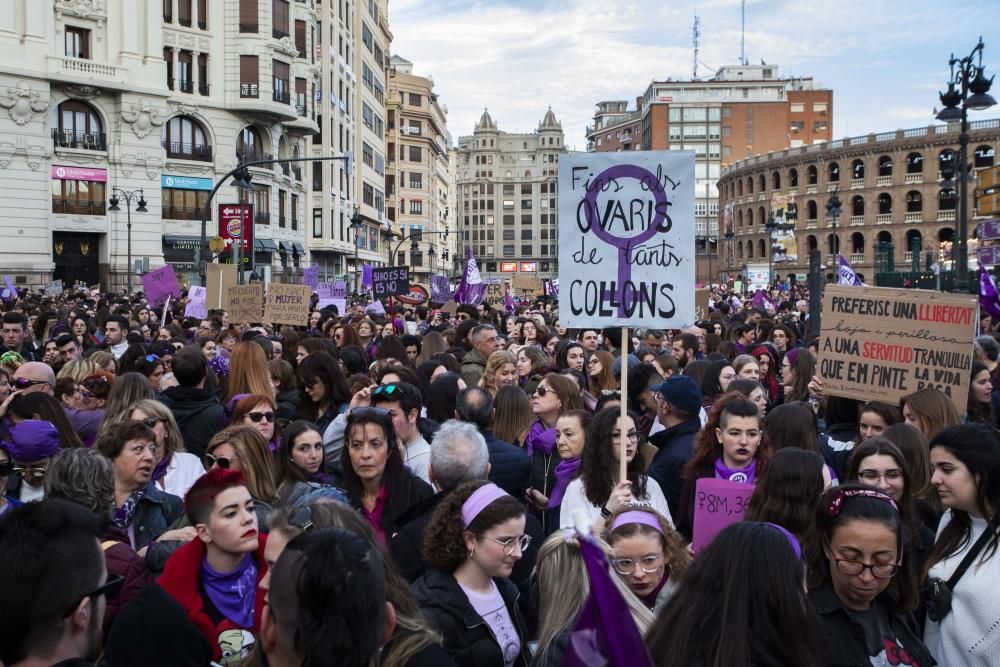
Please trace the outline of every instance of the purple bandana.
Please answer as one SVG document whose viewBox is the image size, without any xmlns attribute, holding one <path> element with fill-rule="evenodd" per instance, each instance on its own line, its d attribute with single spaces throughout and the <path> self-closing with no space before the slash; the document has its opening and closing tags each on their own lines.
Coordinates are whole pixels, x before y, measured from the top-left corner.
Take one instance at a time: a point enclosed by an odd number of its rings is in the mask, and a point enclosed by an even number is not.
<svg viewBox="0 0 1000 667">
<path fill-rule="evenodd" d="M 131 525 L 134 511 L 138 503 L 145 494 L 146 487 L 140 487 L 127 498 L 120 507 L 115 508 L 113 516 L 113 523 L 119 528 L 126 529 Z"/>
<path fill-rule="evenodd" d="M 252 628 L 254 623 L 254 607 L 256 594 L 258 569 L 251 554 L 247 553 L 235 570 L 228 573 L 218 573 L 208 563 L 207 558 L 201 562 L 201 582 L 206 594 L 222 615 L 242 628 Z"/>
<path fill-rule="evenodd" d="M 743 468 L 733 469 L 727 468 L 720 457 L 715 463 L 716 478 L 723 479 L 742 484 L 754 484 L 755 480 L 757 462 L 754 458 L 749 465 Z"/>
<path fill-rule="evenodd" d="M 556 444 L 556 438 L 555 427 L 546 428 L 540 419 L 536 419 L 532 424 L 528 433 L 525 439 L 526 450 L 529 457 L 532 456 L 535 449 L 539 450 L 546 456 L 551 455 L 555 448 Z"/>
<path fill-rule="evenodd" d="M 25 462 L 33 462 L 49 458 L 59 451 L 59 433 L 51 422 L 39 420 L 27 420 L 10 428 L 8 440 L 3 441 L 3 447 L 14 461 Z"/>
<path fill-rule="evenodd" d="M 552 508 L 560 505 L 568 485 L 576 475 L 581 465 L 582 459 L 580 456 L 575 458 L 562 460 L 556 467 L 554 472 L 555 476 L 555 482 L 551 490 L 549 497 L 549 507 Z"/>
</svg>

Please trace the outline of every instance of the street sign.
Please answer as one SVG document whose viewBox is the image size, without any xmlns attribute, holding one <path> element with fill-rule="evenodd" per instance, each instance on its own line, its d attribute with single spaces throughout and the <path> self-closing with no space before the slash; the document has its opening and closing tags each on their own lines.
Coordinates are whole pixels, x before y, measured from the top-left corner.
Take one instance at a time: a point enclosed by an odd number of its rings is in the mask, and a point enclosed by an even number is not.
<svg viewBox="0 0 1000 667">
<path fill-rule="evenodd" d="M 384 268 L 373 268 L 372 272 L 373 286 L 373 295 L 376 300 L 386 297 L 391 297 L 410 293 L 410 289 L 408 268 L 404 267 L 388 267 Z"/>
<path fill-rule="evenodd" d="M 978 260 L 980 265 L 987 266 L 993 266 L 1000 265 L 1000 245 L 993 245 L 991 246 L 980 246 L 978 249 Z"/>
<path fill-rule="evenodd" d="M 209 249 L 213 254 L 217 254 L 222 253 L 226 246 L 225 240 L 220 236 L 215 236 L 209 240 Z"/>
<path fill-rule="evenodd" d="M 225 249 L 229 249 L 236 240 L 241 240 L 244 257 L 252 253 L 253 233 L 253 204 L 236 204 L 219 204 L 219 235 L 224 241 Z M 242 210 L 242 225 L 241 222 L 241 208 Z"/>
</svg>

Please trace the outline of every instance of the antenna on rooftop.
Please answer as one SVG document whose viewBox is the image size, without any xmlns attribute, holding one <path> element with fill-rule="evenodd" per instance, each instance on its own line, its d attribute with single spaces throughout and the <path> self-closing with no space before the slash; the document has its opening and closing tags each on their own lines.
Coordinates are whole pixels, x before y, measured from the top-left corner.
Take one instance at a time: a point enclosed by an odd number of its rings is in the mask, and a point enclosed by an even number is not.
<svg viewBox="0 0 1000 667">
<path fill-rule="evenodd" d="M 748 63 L 745 54 L 745 28 L 746 0 L 741 0 L 741 28 L 740 51 L 740 61 L 741 65 L 746 66 Z"/>
<path fill-rule="evenodd" d="M 697 80 L 698 78 L 699 47 L 700 27 L 700 19 L 696 12 L 694 18 L 692 31 L 693 47 L 693 79 Z"/>
</svg>

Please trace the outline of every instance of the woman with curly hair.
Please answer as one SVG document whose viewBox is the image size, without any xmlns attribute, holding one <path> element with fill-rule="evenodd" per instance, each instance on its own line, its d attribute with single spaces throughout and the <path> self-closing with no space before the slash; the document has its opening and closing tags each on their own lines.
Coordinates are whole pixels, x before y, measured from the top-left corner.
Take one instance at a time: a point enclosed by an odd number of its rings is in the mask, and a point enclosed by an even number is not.
<svg viewBox="0 0 1000 667">
<path fill-rule="evenodd" d="M 538 348 L 534 347 L 527 347 L 520 349 L 517 353 L 517 360 L 516 364 L 518 376 L 518 382 L 521 387 L 525 386 L 533 376 L 540 375 L 553 366 L 553 360 Z"/>
<path fill-rule="evenodd" d="M 525 534 L 525 507 L 491 482 L 473 481 L 459 486 L 439 503 L 424 533 L 422 556 L 430 569 L 413 584 L 413 593 L 424 615 L 443 636 L 443 647 L 460 667 L 522 667 L 527 665 L 527 644 L 529 637 L 519 609 L 517 588 L 508 579 L 514 566 L 530 543 L 530 537 Z"/>
<path fill-rule="evenodd" d="M 685 546 L 683 539 L 665 516 L 649 507 L 624 508 L 608 517 L 603 535 L 604 539 L 613 549 L 612 565 L 631 590 L 648 609 L 658 614 L 673 594 L 691 563 L 691 558 Z"/>
<path fill-rule="evenodd" d="M 757 405 L 739 393 L 722 395 L 716 402 L 708 417 L 708 421 L 696 437 L 694 455 L 685 468 L 683 487 L 677 513 L 674 518 L 678 531 L 689 541 L 693 535 L 693 520 L 697 479 L 705 478 L 727 479 L 734 482 L 753 485 L 770 458 L 770 450 L 763 436 L 763 423 Z"/>
<path fill-rule="evenodd" d="M 630 413 L 621 425 L 619 409 L 608 406 L 595 415 L 587 430 L 579 476 L 569 483 L 560 507 L 559 528 L 567 528 L 575 525 L 576 514 L 581 511 L 587 515 L 591 525 L 628 507 L 651 507 L 671 521 L 669 507 L 657 482 L 645 475 L 643 459 L 638 454 L 640 439 L 634 416 Z M 625 438 L 626 481 L 618 481 L 622 438 Z"/>
<path fill-rule="evenodd" d="M 618 383 L 615 378 L 613 371 L 613 366 L 614 358 L 612 354 L 603 350 L 599 350 L 591 355 L 587 363 L 587 370 L 589 389 L 593 395 L 598 396 L 601 392 L 606 390 L 611 391 L 618 389 Z"/>
<path fill-rule="evenodd" d="M 483 376 L 479 385 L 495 397 L 501 386 L 516 385 L 518 380 L 517 369 L 517 357 L 507 350 L 500 350 L 490 355 L 487 361 Z"/>
</svg>

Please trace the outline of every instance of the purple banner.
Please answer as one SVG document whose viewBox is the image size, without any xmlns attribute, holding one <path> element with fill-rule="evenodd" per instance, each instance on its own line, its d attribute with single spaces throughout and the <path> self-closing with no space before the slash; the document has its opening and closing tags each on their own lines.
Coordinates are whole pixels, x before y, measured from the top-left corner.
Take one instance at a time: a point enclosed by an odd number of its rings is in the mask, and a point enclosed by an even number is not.
<svg viewBox="0 0 1000 667">
<path fill-rule="evenodd" d="M 362 268 L 362 288 L 370 289 L 372 287 L 373 279 L 373 268 L 370 264 L 365 264 Z"/>
<path fill-rule="evenodd" d="M 1000 219 L 993 219 L 980 223 L 978 230 L 978 236 L 979 240 L 995 240 L 1000 239 Z"/>
<path fill-rule="evenodd" d="M 319 276 L 319 266 L 311 266 L 313 267 L 308 267 L 303 270 L 303 280 L 302 284 L 310 287 L 314 292 L 318 290 Z"/>
<path fill-rule="evenodd" d="M 181 291 L 172 265 L 166 265 L 142 275 L 143 288 L 146 294 L 148 305 L 157 307 L 165 303 L 168 297 L 180 298 Z"/>
<path fill-rule="evenodd" d="M 3 278 L 6 288 L 3 292 L 3 299 L 9 301 L 14 301 L 19 295 L 10 275 L 4 275 Z"/>
<path fill-rule="evenodd" d="M 993 266 L 1000 265 L 1000 245 L 994 245 L 992 246 L 980 246 L 978 249 L 977 254 L 980 266 Z"/>
<path fill-rule="evenodd" d="M 477 263 L 474 256 L 472 247 L 468 246 L 465 270 L 459 286 L 455 293 L 454 298 L 457 303 L 478 305 L 482 303 L 486 292 L 486 286 L 483 282 Z"/>
<path fill-rule="evenodd" d="M 1000 319 L 1000 295 L 990 275 L 982 265 L 979 269 L 980 296 L 979 297 L 980 306 L 993 318 Z"/>
</svg>

